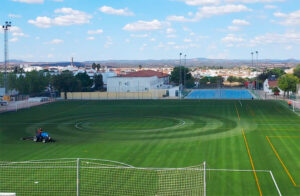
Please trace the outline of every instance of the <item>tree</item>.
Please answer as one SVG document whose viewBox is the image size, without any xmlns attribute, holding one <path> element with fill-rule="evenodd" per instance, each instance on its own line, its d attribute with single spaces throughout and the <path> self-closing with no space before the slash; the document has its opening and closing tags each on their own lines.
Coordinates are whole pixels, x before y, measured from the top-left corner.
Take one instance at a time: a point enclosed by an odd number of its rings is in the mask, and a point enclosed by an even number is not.
<svg viewBox="0 0 300 196">
<path fill-rule="evenodd" d="M 82 89 L 80 90 L 85 91 L 89 91 L 93 84 L 93 80 L 91 79 L 90 78 L 86 72 L 82 73 L 80 73 L 76 75 L 76 78 L 80 81 Z"/>
<path fill-rule="evenodd" d="M 294 70 L 294 75 L 300 79 L 300 64 L 298 65 L 297 66 Z"/>
<path fill-rule="evenodd" d="M 142 65 L 139 65 L 139 69 L 141 70 L 142 69 Z"/>
<path fill-rule="evenodd" d="M 81 89 L 81 84 L 79 80 L 75 77 L 74 77 L 72 72 L 66 71 L 64 73 L 63 71 L 60 75 L 54 76 L 53 81 L 53 86 L 60 92 L 64 92 L 64 96 L 66 100 L 67 98 L 67 92 L 71 92 L 78 91 Z"/>
<path fill-rule="evenodd" d="M 200 82 L 200 85 L 205 85 L 209 82 L 209 78 L 208 77 L 204 77 L 202 78 L 201 78 L 199 82 Z"/>
<path fill-rule="evenodd" d="M 188 81 L 192 79 L 193 78 L 191 74 L 189 69 L 185 67 L 181 66 L 182 67 L 175 67 L 172 72 L 170 77 L 170 81 L 176 84 L 177 85 L 179 85 L 180 81 L 180 69 L 181 71 L 181 82 L 182 80 L 181 84 L 184 84 L 184 81 Z"/>
<path fill-rule="evenodd" d="M 235 77 L 233 76 L 229 76 L 227 79 L 227 81 L 231 83 L 235 81 Z"/>
<path fill-rule="evenodd" d="M 92 66 L 93 69 L 96 69 L 99 73 L 100 68 L 101 70 L 101 65 L 99 64 L 93 63 Z"/>
<path fill-rule="evenodd" d="M 287 92 L 287 96 L 289 96 L 289 93 L 292 92 L 296 92 L 297 86 L 298 81 L 299 83 L 299 79 L 295 76 L 291 74 L 288 74 L 284 75 L 280 77 L 278 82 L 279 88 L 283 90 L 284 92 L 284 96 L 285 96 Z"/>
<path fill-rule="evenodd" d="M 274 94 L 275 95 L 279 95 L 280 91 L 281 90 L 277 87 L 274 87 L 272 90 L 272 91 Z"/>
<path fill-rule="evenodd" d="M 259 81 L 263 82 L 264 81 L 270 77 L 274 75 L 277 79 L 278 78 L 283 75 L 285 74 L 284 70 L 283 70 L 279 68 L 275 68 L 273 69 L 264 71 L 263 73 L 258 76 Z"/>
<path fill-rule="evenodd" d="M 103 82 L 103 78 L 101 74 L 97 75 L 94 77 L 94 88 L 97 92 L 98 91 L 103 89 L 103 84 L 104 84 Z"/>
</svg>

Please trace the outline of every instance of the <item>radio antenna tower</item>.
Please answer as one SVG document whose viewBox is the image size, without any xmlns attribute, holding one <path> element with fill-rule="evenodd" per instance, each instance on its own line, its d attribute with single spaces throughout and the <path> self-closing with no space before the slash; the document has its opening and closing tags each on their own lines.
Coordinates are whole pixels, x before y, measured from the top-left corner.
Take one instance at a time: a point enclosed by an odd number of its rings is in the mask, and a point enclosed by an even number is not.
<svg viewBox="0 0 300 196">
<path fill-rule="evenodd" d="M 2 27 L 4 31 L 4 65 L 5 69 L 4 76 L 4 83 L 5 93 L 6 95 L 8 91 L 7 90 L 7 74 L 8 58 L 8 30 L 9 30 L 11 26 L 11 22 L 6 21 L 4 25 Z"/>
</svg>

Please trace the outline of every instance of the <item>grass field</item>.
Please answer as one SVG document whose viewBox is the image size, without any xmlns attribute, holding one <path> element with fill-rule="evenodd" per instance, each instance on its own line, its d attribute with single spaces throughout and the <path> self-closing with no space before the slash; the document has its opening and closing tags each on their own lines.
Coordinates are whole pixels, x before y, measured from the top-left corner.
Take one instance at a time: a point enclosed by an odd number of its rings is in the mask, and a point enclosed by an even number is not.
<svg viewBox="0 0 300 196">
<path fill-rule="evenodd" d="M 269 101 L 218 101 L 208 100 L 204 101 L 192 100 L 177 101 L 167 100 L 156 101 L 95 101 L 59 102 L 9 113 L 0 114 L 0 161 L 18 161 L 65 158 L 88 158 L 112 160 L 129 164 L 138 167 L 167 168 L 178 168 L 198 165 L 206 161 L 208 168 L 221 169 L 258 170 L 271 170 L 283 195 L 300 195 L 300 117 L 291 111 L 283 102 Z M 269 172 L 245 172 L 217 171 L 207 172 L 207 195 L 279 195 Z M 32 136 L 40 126 L 49 132 L 58 142 L 49 144 L 35 143 L 28 141 L 20 141 L 21 137 Z"/>
</svg>

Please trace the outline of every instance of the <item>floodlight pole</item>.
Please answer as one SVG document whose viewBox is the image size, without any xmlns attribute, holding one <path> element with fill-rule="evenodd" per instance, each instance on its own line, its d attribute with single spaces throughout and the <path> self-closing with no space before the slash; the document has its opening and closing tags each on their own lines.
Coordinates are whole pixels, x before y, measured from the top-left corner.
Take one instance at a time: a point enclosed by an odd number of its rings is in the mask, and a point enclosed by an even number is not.
<svg viewBox="0 0 300 196">
<path fill-rule="evenodd" d="M 179 91 L 180 95 L 179 95 L 181 100 L 182 97 L 181 93 L 182 94 L 181 90 L 183 89 L 181 89 L 182 85 L 182 72 L 181 67 L 182 61 L 181 63 L 182 59 L 181 56 L 182 58 L 182 53 L 180 53 L 179 56 L 180 60 L 179 58 Z"/>
<path fill-rule="evenodd" d="M 8 30 L 9 30 L 11 26 L 11 22 L 6 21 L 4 25 L 2 27 L 4 31 L 4 65 L 5 69 L 4 74 L 4 83 L 5 93 L 7 96 L 7 72 L 8 56 Z"/>
<path fill-rule="evenodd" d="M 183 84 L 183 88 L 185 88 L 186 82 L 186 62 L 187 58 L 186 60 L 187 56 L 185 53 L 184 58 L 185 58 L 184 65 L 183 70 L 184 68 L 184 77 L 183 75 L 184 79 Z"/>
<path fill-rule="evenodd" d="M 256 52 L 256 68 L 258 71 L 258 56 L 259 52 L 257 50 Z M 256 77 L 256 90 L 258 90 L 259 86 L 258 81 L 258 77 Z"/>
</svg>

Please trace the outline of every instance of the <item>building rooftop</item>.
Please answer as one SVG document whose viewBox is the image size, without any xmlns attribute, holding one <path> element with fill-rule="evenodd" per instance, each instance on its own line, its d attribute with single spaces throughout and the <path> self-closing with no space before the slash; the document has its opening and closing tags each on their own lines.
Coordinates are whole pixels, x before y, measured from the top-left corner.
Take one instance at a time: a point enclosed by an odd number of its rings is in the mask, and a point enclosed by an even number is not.
<svg viewBox="0 0 300 196">
<path fill-rule="evenodd" d="M 157 76 L 159 78 L 167 77 L 169 75 L 164 73 L 151 70 L 143 70 L 141 71 L 140 71 L 128 73 L 124 75 L 120 75 L 120 77 L 150 77 Z"/>
</svg>

